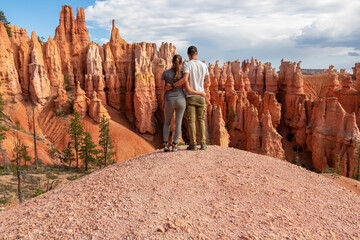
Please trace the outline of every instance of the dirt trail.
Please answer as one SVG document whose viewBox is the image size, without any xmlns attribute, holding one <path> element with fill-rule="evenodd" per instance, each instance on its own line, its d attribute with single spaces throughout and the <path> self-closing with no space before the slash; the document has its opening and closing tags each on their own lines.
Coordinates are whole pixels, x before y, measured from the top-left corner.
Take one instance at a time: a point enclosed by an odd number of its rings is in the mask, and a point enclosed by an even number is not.
<svg viewBox="0 0 360 240">
<path fill-rule="evenodd" d="M 283 161 L 235 149 L 210 146 L 207 151 L 188 151 L 182 150 L 176 153 L 152 152 L 117 164 L 91 174 L 53 191 L 30 200 L 20 206 L 0 214 L 0 239 L 176 239 L 336 239 L 341 240 L 360 239 L 360 199 L 358 195 L 324 177 Z"/>
</svg>

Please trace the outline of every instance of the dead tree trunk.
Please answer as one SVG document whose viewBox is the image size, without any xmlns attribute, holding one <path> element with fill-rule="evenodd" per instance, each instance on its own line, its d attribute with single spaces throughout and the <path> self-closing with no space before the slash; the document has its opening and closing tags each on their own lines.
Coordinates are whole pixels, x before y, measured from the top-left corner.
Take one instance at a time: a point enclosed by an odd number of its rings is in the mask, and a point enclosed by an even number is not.
<svg viewBox="0 0 360 240">
<path fill-rule="evenodd" d="M 15 151 L 16 151 L 15 158 L 16 165 L 17 169 L 16 174 L 17 174 L 18 186 L 18 193 L 19 203 L 21 204 L 23 201 L 21 186 L 21 181 L 20 164 L 21 164 L 20 159 L 21 161 L 20 152 L 21 151 L 20 147 L 19 132 L 20 126 L 18 121 L 16 124 L 16 134 Z"/>
<path fill-rule="evenodd" d="M 38 161 L 37 146 L 36 131 L 35 118 L 34 107 L 32 108 L 33 112 L 33 130 L 34 142 L 34 146 L 35 160 L 34 158 L 35 169 L 38 169 Z"/>
<path fill-rule="evenodd" d="M 17 156 L 16 159 L 17 168 L 17 172 L 18 188 L 18 193 L 19 203 L 21 204 L 23 201 L 21 186 L 21 176 L 20 169 L 19 156 Z"/>
</svg>

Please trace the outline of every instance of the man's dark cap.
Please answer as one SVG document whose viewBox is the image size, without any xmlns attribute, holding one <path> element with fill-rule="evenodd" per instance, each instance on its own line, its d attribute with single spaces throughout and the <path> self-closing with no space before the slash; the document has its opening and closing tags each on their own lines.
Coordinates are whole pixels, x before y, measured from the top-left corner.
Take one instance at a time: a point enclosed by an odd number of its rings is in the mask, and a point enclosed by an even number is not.
<svg viewBox="0 0 360 240">
<path fill-rule="evenodd" d="M 190 46 L 187 51 L 188 54 L 193 53 L 194 53 L 198 52 L 196 47 L 194 46 Z"/>
</svg>

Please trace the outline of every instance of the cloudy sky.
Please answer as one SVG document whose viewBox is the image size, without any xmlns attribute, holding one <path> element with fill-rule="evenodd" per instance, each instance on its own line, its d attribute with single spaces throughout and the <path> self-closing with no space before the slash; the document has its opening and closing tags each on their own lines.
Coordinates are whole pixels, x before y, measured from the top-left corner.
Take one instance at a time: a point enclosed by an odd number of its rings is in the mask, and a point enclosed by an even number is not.
<svg viewBox="0 0 360 240">
<path fill-rule="evenodd" d="M 219 1 L 211 0 L 138 0 L 134 1 L 126 0 L 104 0 L 100 1 L 70 0 L 54 0 L 50 1 L 42 0 L 34 1 L 23 0 L 19 1 L 7 1 L 0 6 L 10 22 L 27 29 L 29 33 L 34 30 L 41 36 L 47 37 L 54 34 L 55 28 L 58 24 L 59 13 L 62 5 L 67 4 L 73 7 L 84 7 L 86 11 L 86 23 L 89 29 L 91 40 L 100 43 L 106 42 L 110 38 L 111 20 L 116 18 L 116 24 L 123 38 L 129 43 L 145 41 L 160 44 L 164 42 L 173 42 L 181 55 L 186 56 L 186 50 L 189 45 L 194 45 L 198 47 L 200 58 L 208 62 L 213 62 L 218 59 L 222 61 L 228 61 L 248 59 L 254 57 L 263 62 L 272 62 L 273 67 L 279 67 L 281 59 L 296 61 L 302 60 L 302 68 L 327 68 L 331 63 L 338 69 L 343 68 L 351 70 L 355 62 L 360 62 L 360 1 L 348 0 L 256 0 L 223 0 Z"/>
</svg>

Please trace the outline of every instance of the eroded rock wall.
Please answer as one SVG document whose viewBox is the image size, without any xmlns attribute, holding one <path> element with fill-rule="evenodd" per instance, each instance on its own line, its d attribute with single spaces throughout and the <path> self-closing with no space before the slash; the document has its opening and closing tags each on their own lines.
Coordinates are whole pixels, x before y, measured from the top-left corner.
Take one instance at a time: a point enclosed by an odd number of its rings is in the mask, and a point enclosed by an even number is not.
<svg viewBox="0 0 360 240">
<path fill-rule="evenodd" d="M 334 66 L 330 66 L 326 72 L 328 81 L 317 90 L 321 95 L 313 95 L 313 91 L 305 92 L 303 88 L 303 81 L 300 69 L 300 62 L 296 65 L 295 63 L 282 61 L 280 69 L 281 93 L 280 99 L 284 101 L 285 108 L 283 128 L 290 128 L 290 133 L 287 134 L 287 141 L 296 143 L 292 149 L 299 157 L 308 158 L 310 153 L 312 167 L 318 171 L 322 171 L 329 167 L 339 170 L 341 174 L 352 178 L 355 173 L 356 159 L 356 144 L 359 140 L 358 117 L 359 92 L 356 90 L 349 74 L 343 71 L 339 73 L 334 70 Z"/>
<path fill-rule="evenodd" d="M 354 174 L 356 146 L 359 136 L 360 115 L 359 111 L 360 97 L 360 64 L 355 64 L 353 76 L 343 71 L 337 72 L 332 66 L 321 74 L 321 84 L 311 88 L 311 81 L 306 81 L 305 88 L 300 63 L 281 60 L 280 73 L 269 63 L 263 63 L 253 58 L 249 60 L 239 61 L 209 64 L 209 81 L 205 80 L 207 140 L 213 144 L 233 147 L 290 161 L 310 159 L 310 166 L 321 172 L 327 165 L 340 168 L 343 175 L 350 176 Z M 127 43 L 120 35 L 114 20 L 109 43 L 101 45 L 91 42 L 85 23 L 85 13 L 83 8 L 77 9 L 76 18 L 70 6 L 63 6 L 60 15 L 59 25 L 56 29 L 54 39 L 50 38 L 43 44 L 39 42 L 35 32 L 29 37 L 26 31 L 15 26 L 11 27 L 13 37 L 9 39 L 2 23 L 0 23 L 0 70 L 1 92 L 9 99 L 31 100 L 41 114 L 42 109 L 46 109 L 46 116 L 52 116 L 50 106 L 58 113 L 72 105 L 86 121 L 88 115 L 97 124 L 103 114 L 108 117 L 118 114 L 125 117 L 132 128 L 140 135 L 155 144 L 162 131 L 164 95 L 164 83 L 161 79 L 162 73 L 172 65 L 171 60 L 177 49 L 170 43 L 162 43 L 159 47 L 152 43 Z M 55 135 L 49 139 L 61 139 Z M 182 138 L 186 141 L 186 131 Z M 45 128 L 50 129 L 48 123 Z"/>
<path fill-rule="evenodd" d="M 0 72 L 1 92 L 8 96 L 15 96 L 22 93 L 20 85 L 18 72 L 15 63 L 14 52 L 11 46 L 11 42 L 8 36 L 5 28 L 2 22 L 0 22 L 0 40 L 1 38 L 0 45 Z"/>
</svg>

